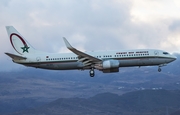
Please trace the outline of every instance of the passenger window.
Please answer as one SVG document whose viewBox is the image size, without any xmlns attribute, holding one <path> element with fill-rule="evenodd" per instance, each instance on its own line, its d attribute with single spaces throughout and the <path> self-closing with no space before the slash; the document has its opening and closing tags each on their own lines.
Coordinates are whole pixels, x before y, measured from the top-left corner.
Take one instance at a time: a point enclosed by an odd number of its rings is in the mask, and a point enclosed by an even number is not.
<svg viewBox="0 0 180 115">
<path fill-rule="evenodd" d="M 170 54 L 167 52 L 163 52 L 163 54 L 168 55 L 166 54 Z"/>
</svg>

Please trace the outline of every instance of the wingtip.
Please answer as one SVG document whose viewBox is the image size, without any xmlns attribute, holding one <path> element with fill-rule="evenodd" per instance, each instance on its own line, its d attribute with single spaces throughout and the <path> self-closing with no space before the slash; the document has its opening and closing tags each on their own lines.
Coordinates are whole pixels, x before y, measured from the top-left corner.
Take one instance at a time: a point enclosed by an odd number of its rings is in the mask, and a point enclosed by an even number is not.
<svg viewBox="0 0 180 115">
<path fill-rule="evenodd" d="M 64 36 L 63 39 L 67 48 L 69 49 L 73 48 Z"/>
</svg>

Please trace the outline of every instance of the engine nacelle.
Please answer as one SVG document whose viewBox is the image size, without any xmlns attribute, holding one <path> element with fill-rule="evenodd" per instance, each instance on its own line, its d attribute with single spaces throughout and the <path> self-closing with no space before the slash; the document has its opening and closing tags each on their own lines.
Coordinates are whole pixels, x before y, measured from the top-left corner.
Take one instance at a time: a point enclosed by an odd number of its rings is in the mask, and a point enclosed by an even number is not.
<svg viewBox="0 0 180 115">
<path fill-rule="evenodd" d="M 118 60 L 106 60 L 104 61 L 103 61 L 102 65 L 103 69 L 108 69 L 119 68 L 119 64 L 120 64 Z"/>
</svg>

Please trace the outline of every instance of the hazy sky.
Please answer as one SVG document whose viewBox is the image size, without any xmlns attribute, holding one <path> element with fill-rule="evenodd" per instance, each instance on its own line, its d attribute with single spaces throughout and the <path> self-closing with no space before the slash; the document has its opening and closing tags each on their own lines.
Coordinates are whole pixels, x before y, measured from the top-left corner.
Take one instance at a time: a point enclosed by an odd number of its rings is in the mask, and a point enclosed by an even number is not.
<svg viewBox="0 0 180 115">
<path fill-rule="evenodd" d="M 5 26 L 10 25 L 14 26 L 30 43 L 33 46 L 37 49 L 50 52 L 68 52 L 62 39 L 62 37 L 66 37 L 73 46 L 83 51 L 90 50 L 104 50 L 127 49 L 149 48 L 154 49 L 161 49 L 170 52 L 180 52 L 180 0 L 50 0 L 0 0 L 0 60 L 1 70 L 9 70 L 23 67 L 13 63 L 9 57 L 4 54 L 4 52 L 13 52 L 13 48 L 10 44 L 5 27 Z"/>
</svg>

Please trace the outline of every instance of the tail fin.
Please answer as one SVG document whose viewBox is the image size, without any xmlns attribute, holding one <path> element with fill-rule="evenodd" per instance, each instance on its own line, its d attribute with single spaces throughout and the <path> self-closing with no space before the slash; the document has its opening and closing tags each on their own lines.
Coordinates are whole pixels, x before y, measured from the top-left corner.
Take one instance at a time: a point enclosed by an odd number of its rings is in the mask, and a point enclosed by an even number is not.
<svg viewBox="0 0 180 115">
<path fill-rule="evenodd" d="M 13 26 L 6 26 L 6 31 L 7 29 L 8 36 L 10 39 L 11 44 L 14 49 L 18 54 L 23 55 L 30 53 L 35 53 L 36 51 L 24 38 Z"/>
</svg>

